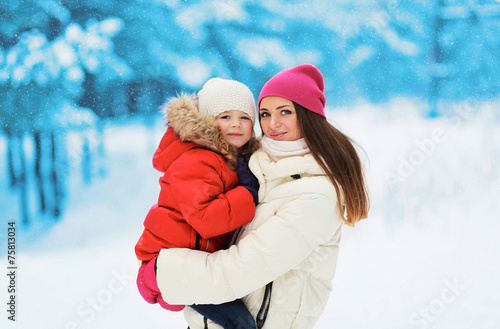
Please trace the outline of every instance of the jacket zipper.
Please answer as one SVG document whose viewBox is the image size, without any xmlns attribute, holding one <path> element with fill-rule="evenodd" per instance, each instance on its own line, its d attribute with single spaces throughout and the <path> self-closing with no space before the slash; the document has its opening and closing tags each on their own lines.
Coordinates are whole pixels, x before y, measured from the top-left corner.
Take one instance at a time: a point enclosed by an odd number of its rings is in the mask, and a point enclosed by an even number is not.
<svg viewBox="0 0 500 329">
<path fill-rule="evenodd" d="M 197 232 L 196 234 L 196 239 L 195 246 L 195 250 L 201 250 L 201 243 L 202 237 Z M 208 251 L 209 247 L 210 239 L 207 239 L 207 242 L 206 247 L 204 251 Z"/>
<path fill-rule="evenodd" d="M 195 248 L 196 250 L 200 250 L 201 235 L 198 233 L 196 233 L 196 237 Z"/>
<path fill-rule="evenodd" d="M 267 317 L 270 305 L 271 300 L 272 286 L 272 282 L 271 282 L 267 284 L 265 288 L 265 292 L 262 304 L 256 318 L 257 325 L 257 329 L 259 329 L 263 328 L 265 322 Z"/>
</svg>

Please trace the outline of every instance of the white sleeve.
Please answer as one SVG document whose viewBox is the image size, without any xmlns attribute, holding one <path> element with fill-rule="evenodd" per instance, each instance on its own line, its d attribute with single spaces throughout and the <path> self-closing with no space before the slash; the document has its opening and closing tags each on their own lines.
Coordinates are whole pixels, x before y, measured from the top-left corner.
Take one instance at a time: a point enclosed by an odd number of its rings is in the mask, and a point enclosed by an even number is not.
<svg viewBox="0 0 500 329">
<path fill-rule="evenodd" d="M 264 223 L 228 249 L 210 253 L 186 249 L 162 249 L 157 262 L 157 282 L 163 298 L 168 303 L 190 305 L 195 303 L 202 304 L 216 304 L 240 298 L 262 287 L 301 263 L 319 245 L 327 242 L 338 232 L 342 222 L 336 202 L 319 194 L 304 194 L 280 207 L 278 212 Z"/>
</svg>

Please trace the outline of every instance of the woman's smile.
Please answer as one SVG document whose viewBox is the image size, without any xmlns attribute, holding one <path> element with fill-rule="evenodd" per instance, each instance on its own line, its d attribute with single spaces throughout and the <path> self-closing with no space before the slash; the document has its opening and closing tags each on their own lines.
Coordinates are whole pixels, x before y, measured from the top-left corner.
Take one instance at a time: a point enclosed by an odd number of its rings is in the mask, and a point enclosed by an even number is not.
<svg viewBox="0 0 500 329">
<path fill-rule="evenodd" d="M 286 134 L 286 132 L 272 132 L 270 135 L 271 138 L 275 140 L 279 140 L 283 139 L 283 138 Z"/>
</svg>

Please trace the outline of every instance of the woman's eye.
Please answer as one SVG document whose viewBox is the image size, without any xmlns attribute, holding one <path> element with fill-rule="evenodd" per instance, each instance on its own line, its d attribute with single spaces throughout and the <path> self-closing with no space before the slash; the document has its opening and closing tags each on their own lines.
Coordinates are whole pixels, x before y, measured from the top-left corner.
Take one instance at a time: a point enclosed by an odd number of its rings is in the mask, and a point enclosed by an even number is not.
<svg viewBox="0 0 500 329">
<path fill-rule="evenodd" d="M 263 117 L 268 117 L 269 115 L 269 113 L 265 112 L 261 112 L 260 115 L 261 119 Z"/>
<path fill-rule="evenodd" d="M 282 110 L 281 113 L 283 115 L 288 115 L 293 113 L 289 110 Z"/>
</svg>

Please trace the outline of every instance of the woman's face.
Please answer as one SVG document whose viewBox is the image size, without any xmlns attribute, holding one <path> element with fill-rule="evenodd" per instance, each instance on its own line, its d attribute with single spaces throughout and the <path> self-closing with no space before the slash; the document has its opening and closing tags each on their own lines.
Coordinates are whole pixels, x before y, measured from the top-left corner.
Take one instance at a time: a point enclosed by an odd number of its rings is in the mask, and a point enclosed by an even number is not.
<svg viewBox="0 0 500 329">
<path fill-rule="evenodd" d="M 274 140 L 281 141 L 295 141 L 302 138 L 302 132 L 299 126 L 297 115 L 293 102 L 285 98 L 274 96 L 263 97 L 260 103 L 259 114 L 261 127 L 265 136 Z"/>
</svg>

